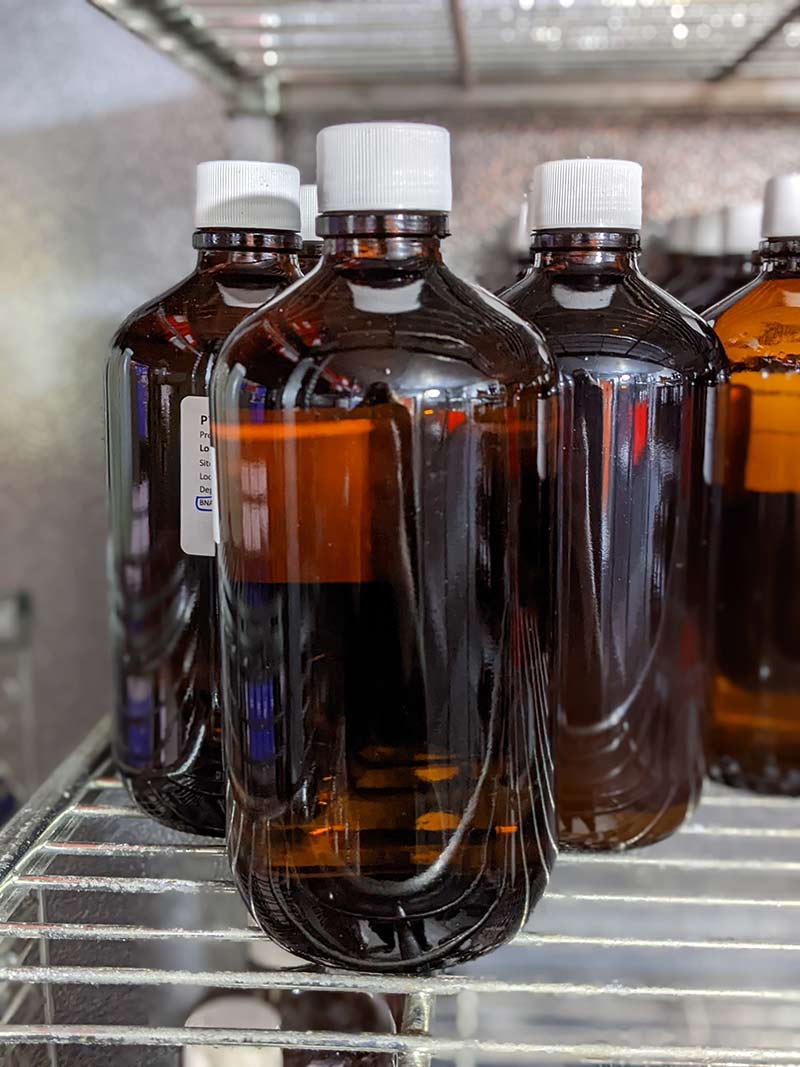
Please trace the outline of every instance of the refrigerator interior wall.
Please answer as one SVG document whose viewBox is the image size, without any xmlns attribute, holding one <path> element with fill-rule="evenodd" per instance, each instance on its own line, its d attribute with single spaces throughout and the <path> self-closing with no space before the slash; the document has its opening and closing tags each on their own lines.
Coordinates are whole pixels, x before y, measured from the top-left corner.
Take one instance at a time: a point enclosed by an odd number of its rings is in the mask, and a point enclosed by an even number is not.
<svg viewBox="0 0 800 1067">
<path fill-rule="evenodd" d="M 103 371 L 109 338 L 124 315 L 190 270 L 195 256 L 191 246 L 194 163 L 226 154 L 228 124 L 219 95 L 79 0 L 13 0 L 2 5 L 3 70 L 0 79 L 0 202 L 3 206 L 4 255 L 0 258 L 0 302 L 3 327 L 0 342 L 0 418 L 4 444 L 0 488 L 6 505 L 0 529 L 0 591 L 29 591 L 34 602 L 33 683 L 40 774 L 45 774 L 69 751 L 109 704 L 111 689 L 106 620 Z"/>
</svg>

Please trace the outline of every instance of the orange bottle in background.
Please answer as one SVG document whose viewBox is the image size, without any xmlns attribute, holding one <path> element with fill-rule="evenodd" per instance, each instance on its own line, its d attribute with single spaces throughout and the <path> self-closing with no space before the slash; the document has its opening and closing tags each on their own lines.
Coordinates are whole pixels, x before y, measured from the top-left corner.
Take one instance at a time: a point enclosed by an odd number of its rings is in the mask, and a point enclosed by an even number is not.
<svg viewBox="0 0 800 1067">
<path fill-rule="evenodd" d="M 720 537 L 720 560 L 716 610 L 716 657 L 713 695 L 712 776 L 725 783 L 767 793 L 800 795 L 800 447 L 800 174 L 776 177 L 767 184 L 761 271 L 751 284 L 707 312 L 731 362 L 730 401 L 723 447 L 723 498 Z"/>
</svg>

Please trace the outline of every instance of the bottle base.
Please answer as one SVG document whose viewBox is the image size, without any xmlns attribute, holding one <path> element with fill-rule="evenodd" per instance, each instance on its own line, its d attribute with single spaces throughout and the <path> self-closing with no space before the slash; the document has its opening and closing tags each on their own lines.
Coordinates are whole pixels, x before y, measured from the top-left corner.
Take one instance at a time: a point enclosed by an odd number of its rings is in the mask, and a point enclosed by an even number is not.
<svg viewBox="0 0 800 1067">
<path fill-rule="evenodd" d="M 653 845 L 667 838 L 676 832 L 691 814 L 695 806 L 695 801 L 664 808 L 656 812 L 640 811 L 611 812 L 595 816 L 590 820 L 575 816 L 568 827 L 559 822 L 559 848 L 564 851 L 588 851 L 595 852 L 626 851 Z"/>
<path fill-rule="evenodd" d="M 182 776 L 178 781 L 167 776 L 133 776 L 120 771 L 129 794 L 137 807 L 150 817 L 168 828 L 189 834 L 222 838 L 225 836 L 225 807 L 223 799 L 201 788 L 189 778 Z"/>
<path fill-rule="evenodd" d="M 718 757 L 709 770 L 709 776 L 713 781 L 731 788 L 763 795 L 794 797 L 800 796 L 800 768 L 783 769 L 773 764 L 765 764 L 759 769 L 745 768 L 734 757 Z"/>
</svg>

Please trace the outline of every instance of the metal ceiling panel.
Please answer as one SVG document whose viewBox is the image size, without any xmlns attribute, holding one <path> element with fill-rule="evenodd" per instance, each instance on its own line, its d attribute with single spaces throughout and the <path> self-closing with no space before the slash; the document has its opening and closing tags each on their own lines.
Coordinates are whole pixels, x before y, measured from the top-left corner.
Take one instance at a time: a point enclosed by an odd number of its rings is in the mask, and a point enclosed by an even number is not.
<svg viewBox="0 0 800 1067">
<path fill-rule="evenodd" d="M 178 61 L 214 79 L 234 96 L 246 90 L 263 100 L 263 86 L 383 86 L 456 85 L 624 83 L 712 82 L 731 79 L 800 79 L 800 3 L 796 0 L 396 0 L 119 0 L 89 0 Z"/>
</svg>

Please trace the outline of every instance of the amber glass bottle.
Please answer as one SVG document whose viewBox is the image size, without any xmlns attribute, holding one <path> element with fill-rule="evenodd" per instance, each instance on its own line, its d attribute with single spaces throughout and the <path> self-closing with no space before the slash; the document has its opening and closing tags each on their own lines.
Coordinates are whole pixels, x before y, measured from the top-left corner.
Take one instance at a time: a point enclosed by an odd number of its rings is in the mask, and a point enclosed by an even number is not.
<svg viewBox="0 0 800 1067">
<path fill-rule="evenodd" d="M 646 280 L 637 267 L 641 210 L 641 169 L 638 164 L 611 160 L 564 160 L 537 167 L 533 189 L 534 269 L 504 296 L 513 309 L 540 327 L 558 363 L 562 385 L 561 429 L 562 505 L 559 708 L 556 775 L 559 836 L 564 847 L 618 849 L 650 844 L 675 831 L 697 800 L 704 774 L 704 723 L 708 706 L 708 540 L 712 494 L 706 420 L 725 360 L 715 339 L 703 322 Z"/>
<path fill-rule="evenodd" d="M 688 306 L 699 312 L 704 312 L 753 280 L 756 270 L 757 249 L 760 242 L 761 232 L 762 200 L 728 206 L 721 212 L 723 231 L 722 255 L 714 263 L 706 278 L 683 296 Z"/>
<path fill-rule="evenodd" d="M 300 267 L 304 275 L 310 272 L 320 260 L 322 255 L 322 242 L 316 231 L 316 219 L 318 212 L 317 186 L 313 184 L 305 184 L 300 187 L 302 249 L 299 256 Z"/>
<path fill-rule="evenodd" d="M 748 287 L 711 309 L 708 314 L 732 364 L 729 408 L 725 438 L 723 507 L 721 520 L 719 582 L 716 608 L 716 667 L 713 698 L 712 776 L 726 783 L 762 792 L 800 795 L 800 524 L 800 453 L 796 445 L 800 420 L 800 174 L 773 178 L 766 190 L 761 272 Z"/>
<path fill-rule="evenodd" d="M 220 492 L 221 574 L 230 856 L 235 878 L 256 918 L 271 938 L 306 959 L 362 970 L 422 971 L 457 963 L 493 949 L 518 930 L 544 889 L 555 846 L 549 727 L 548 671 L 552 640 L 552 432 L 556 411 L 554 365 L 539 335 L 485 292 L 460 280 L 443 265 L 440 250 L 450 204 L 449 136 L 441 127 L 376 123 L 327 128 L 318 137 L 318 176 L 324 252 L 321 267 L 237 331 L 221 355 L 211 390 Z"/>
<path fill-rule="evenodd" d="M 672 295 L 676 295 L 676 288 L 682 283 L 686 272 L 693 260 L 690 250 L 692 241 L 693 225 L 693 217 L 687 216 L 680 216 L 671 220 L 667 225 L 666 238 L 667 260 L 666 268 L 659 278 L 652 277 L 648 274 L 649 279 Z"/>
<path fill-rule="evenodd" d="M 212 524 L 212 486 L 210 422 L 207 389 L 212 362 L 232 329 L 267 300 L 299 278 L 299 173 L 292 167 L 258 162 L 221 161 L 201 164 L 198 173 L 195 245 L 199 255 L 195 271 L 171 290 L 134 312 L 117 331 L 107 369 L 107 436 L 110 515 L 110 571 L 116 688 L 114 749 L 119 768 L 135 800 L 146 812 L 174 828 L 222 836 L 225 827 L 219 708 L 215 552 Z"/>
</svg>

